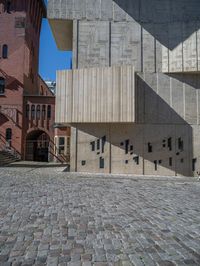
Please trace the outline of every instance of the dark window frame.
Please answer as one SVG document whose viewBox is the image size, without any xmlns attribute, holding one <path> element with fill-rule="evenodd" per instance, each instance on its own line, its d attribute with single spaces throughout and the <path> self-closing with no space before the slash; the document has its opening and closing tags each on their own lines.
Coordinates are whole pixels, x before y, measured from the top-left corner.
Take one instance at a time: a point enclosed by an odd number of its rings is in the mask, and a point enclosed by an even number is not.
<svg viewBox="0 0 200 266">
<path fill-rule="evenodd" d="M 45 119 L 46 117 L 46 105 L 42 105 L 42 118 Z"/>
<path fill-rule="evenodd" d="M 5 93 L 5 78 L 1 77 L 0 78 L 0 95 L 4 95 Z"/>
<path fill-rule="evenodd" d="M 4 11 L 10 14 L 11 12 L 11 0 L 6 0 Z"/>
<path fill-rule="evenodd" d="M 41 117 L 41 109 L 40 105 L 37 105 L 36 110 L 36 118 L 39 120 Z"/>
<path fill-rule="evenodd" d="M 59 155 L 64 155 L 65 153 L 66 140 L 64 136 L 59 136 L 58 141 L 58 151 Z"/>
<path fill-rule="evenodd" d="M 96 147 L 95 142 L 96 141 L 92 141 L 90 144 L 91 146 L 91 151 L 95 151 L 95 145 Z"/>
<path fill-rule="evenodd" d="M 30 105 L 28 104 L 26 104 L 26 118 L 29 118 L 30 110 Z"/>
<path fill-rule="evenodd" d="M 11 141 L 12 139 L 12 129 L 10 128 L 6 128 L 6 141 Z"/>
<path fill-rule="evenodd" d="M 52 109 L 51 111 L 51 105 L 48 105 L 47 110 L 47 118 L 50 119 L 51 117 L 51 113 Z"/>
<path fill-rule="evenodd" d="M 3 59 L 7 59 L 8 57 L 8 45 L 7 44 L 3 44 L 2 49 L 2 57 Z"/>
<path fill-rule="evenodd" d="M 35 105 L 32 105 L 31 108 L 31 118 L 34 119 L 35 119 Z"/>
<path fill-rule="evenodd" d="M 151 143 L 149 141 L 148 146 L 148 153 L 152 153 L 153 152 L 153 148 Z"/>
</svg>

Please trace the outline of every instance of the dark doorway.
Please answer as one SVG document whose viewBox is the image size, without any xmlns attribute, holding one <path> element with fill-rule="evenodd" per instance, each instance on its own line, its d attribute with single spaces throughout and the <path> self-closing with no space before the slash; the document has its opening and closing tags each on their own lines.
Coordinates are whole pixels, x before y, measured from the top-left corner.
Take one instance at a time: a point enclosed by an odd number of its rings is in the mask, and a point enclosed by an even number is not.
<svg viewBox="0 0 200 266">
<path fill-rule="evenodd" d="M 26 160 L 29 161 L 48 162 L 49 160 L 49 149 L 50 139 L 48 135 L 45 132 L 41 131 L 33 131 L 27 136 L 26 143 Z"/>
</svg>

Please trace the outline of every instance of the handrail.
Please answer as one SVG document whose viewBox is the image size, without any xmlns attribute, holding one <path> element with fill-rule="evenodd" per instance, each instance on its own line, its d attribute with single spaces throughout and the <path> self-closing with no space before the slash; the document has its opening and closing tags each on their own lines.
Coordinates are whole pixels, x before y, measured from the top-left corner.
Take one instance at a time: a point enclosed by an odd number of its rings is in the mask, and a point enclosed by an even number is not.
<svg viewBox="0 0 200 266">
<path fill-rule="evenodd" d="M 21 159 L 21 155 L 12 145 L 11 143 L 9 147 L 7 145 L 8 143 L 5 137 L 0 133 L 0 150 L 4 150 L 9 152 L 13 155 L 14 155 L 16 159 Z M 49 142 L 50 145 L 49 148 L 49 153 L 59 161 L 59 162 L 64 163 L 69 163 L 69 155 L 63 156 L 65 155 L 61 154 L 56 155 L 56 154 L 59 150 L 56 145 L 51 139 Z M 2 144 L 4 145 L 1 145 Z"/>
<path fill-rule="evenodd" d="M 56 151 L 50 154 L 52 155 L 61 162 L 64 162 L 69 163 L 69 159 L 65 158 L 68 157 L 63 155 L 63 154 L 56 155 L 56 154 L 59 150 L 56 145 L 51 139 L 50 142 L 50 149 L 53 149 L 53 151 Z"/>
<path fill-rule="evenodd" d="M 10 153 L 17 159 L 21 159 L 21 155 L 12 145 L 11 143 L 9 147 L 8 148 L 7 143 L 8 143 L 5 137 L 0 133 L 0 143 L 2 142 L 3 144 L 2 149 L 0 145 L 0 149 L 3 150 L 4 150 Z"/>
</svg>

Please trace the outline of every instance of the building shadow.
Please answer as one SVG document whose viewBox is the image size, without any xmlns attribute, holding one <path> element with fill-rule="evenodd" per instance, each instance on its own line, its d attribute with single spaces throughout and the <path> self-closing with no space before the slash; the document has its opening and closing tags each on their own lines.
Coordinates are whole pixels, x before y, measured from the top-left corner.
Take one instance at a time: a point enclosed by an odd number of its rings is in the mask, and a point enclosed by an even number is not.
<svg viewBox="0 0 200 266">
<path fill-rule="evenodd" d="M 119 8 L 123 11 L 118 10 L 118 15 L 124 12 L 137 22 L 157 40 L 166 47 L 172 50 L 176 47 L 183 42 L 196 31 L 200 28 L 200 1 L 196 0 L 191 0 L 189 5 L 187 1 L 155 0 L 114 0 L 112 1 L 116 4 L 115 9 Z M 117 14 L 116 19 L 117 21 Z"/>
<path fill-rule="evenodd" d="M 135 99 L 133 99 L 133 105 L 135 101 L 135 123 L 122 123 L 104 124 L 100 123 L 90 124 L 72 124 L 72 126 L 84 133 L 77 132 L 77 136 L 78 144 L 76 148 L 77 153 L 76 164 L 77 171 L 84 171 L 84 166 L 87 164 L 86 171 L 91 171 L 102 172 L 154 175 L 175 175 L 192 176 L 196 162 L 193 156 L 193 130 L 190 124 L 185 121 L 183 117 L 172 108 L 165 95 L 161 96 L 156 92 L 154 87 L 149 84 L 141 75 L 136 75 L 136 84 Z"/>
</svg>

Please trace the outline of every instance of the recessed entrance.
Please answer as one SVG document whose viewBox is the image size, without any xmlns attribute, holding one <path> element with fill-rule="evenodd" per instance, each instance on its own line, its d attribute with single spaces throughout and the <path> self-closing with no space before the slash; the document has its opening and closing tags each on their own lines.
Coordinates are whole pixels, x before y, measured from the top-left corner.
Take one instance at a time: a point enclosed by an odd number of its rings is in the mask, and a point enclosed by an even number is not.
<svg viewBox="0 0 200 266">
<path fill-rule="evenodd" d="M 49 160 L 49 149 L 50 139 L 48 135 L 44 131 L 36 130 L 38 131 L 33 131 L 27 135 L 26 142 L 26 160 L 29 161 L 48 162 Z"/>
</svg>

